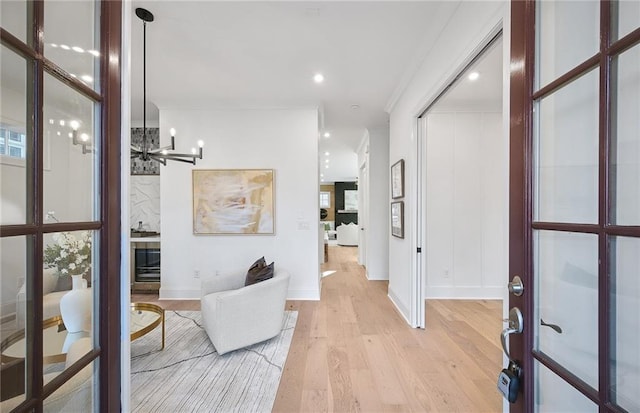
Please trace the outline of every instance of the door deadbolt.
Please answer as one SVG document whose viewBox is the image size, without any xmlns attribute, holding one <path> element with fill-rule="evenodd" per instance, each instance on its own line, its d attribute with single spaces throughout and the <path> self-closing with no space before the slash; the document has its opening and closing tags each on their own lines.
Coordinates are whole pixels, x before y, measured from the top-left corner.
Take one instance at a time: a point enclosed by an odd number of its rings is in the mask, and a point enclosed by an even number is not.
<svg viewBox="0 0 640 413">
<path fill-rule="evenodd" d="M 521 278 L 517 275 L 515 275 L 512 281 L 508 283 L 508 288 L 509 292 L 516 296 L 520 296 L 523 294 L 524 290 L 524 286 Z"/>
</svg>

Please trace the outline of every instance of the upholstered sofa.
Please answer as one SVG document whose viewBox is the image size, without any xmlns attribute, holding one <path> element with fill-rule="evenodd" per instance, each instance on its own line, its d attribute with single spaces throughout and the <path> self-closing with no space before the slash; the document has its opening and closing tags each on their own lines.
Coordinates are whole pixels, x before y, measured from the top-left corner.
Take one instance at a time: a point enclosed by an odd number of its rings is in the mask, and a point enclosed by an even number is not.
<svg viewBox="0 0 640 413">
<path fill-rule="evenodd" d="M 286 300 L 290 276 L 287 272 L 275 270 L 273 278 L 250 285 L 245 287 L 246 270 L 237 270 L 203 279 L 201 287 L 201 311 L 203 326 L 219 355 L 267 340 L 278 335 L 282 328 Z"/>
<path fill-rule="evenodd" d="M 352 223 L 347 224 L 342 224 L 337 227 L 337 244 L 343 246 L 358 246 L 358 225 Z"/>
<path fill-rule="evenodd" d="M 69 290 L 57 291 L 56 290 L 59 278 L 56 272 L 55 268 L 45 268 L 43 271 L 43 320 L 60 315 L 60 308 L 59 306 L 60 300 Z M 16 302 L 16 321 L 18 326 L 23 326 L 25 321 L 26 311 L 26 286 L 24 283 L 17 293 Z"/>
</svg>

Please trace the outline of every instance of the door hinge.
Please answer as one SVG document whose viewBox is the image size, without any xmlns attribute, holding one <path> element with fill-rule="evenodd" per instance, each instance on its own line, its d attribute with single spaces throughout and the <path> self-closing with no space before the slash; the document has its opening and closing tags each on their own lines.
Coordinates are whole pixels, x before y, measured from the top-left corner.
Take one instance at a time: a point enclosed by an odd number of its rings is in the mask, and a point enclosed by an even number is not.
<svg viewBox="0 0 640 413">
<path fill-rule="evenodd" d="M 417 253 L 421 253 L 421 247 L 418 247 L 417 249 Z"/>
</svg>

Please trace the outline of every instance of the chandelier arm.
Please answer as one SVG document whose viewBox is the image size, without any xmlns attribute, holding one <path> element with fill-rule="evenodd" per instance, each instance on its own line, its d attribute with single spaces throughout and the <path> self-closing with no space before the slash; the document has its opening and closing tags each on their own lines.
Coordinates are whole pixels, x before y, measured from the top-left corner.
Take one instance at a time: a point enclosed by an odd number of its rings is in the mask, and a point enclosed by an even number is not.
<svg viewBox="0 0 640 413">
<path fill-rule="evenodd" d="M 195 163 L 196 157 L 190 155 L 184 154 L 173 154 L 169 155 L 155 155 L 151 157 L 154 159 L 159 159 L 175 161 L 193 164 L 195 165 Z"/>
<path fill-rule="evenodd" d="M 166 166 L 166 160 L 167 159 L 152 155 L 149 155 L 149 159 L 154 160 Z"/>
<path fill-rule="evenodd" d="M 202 159 L 202 154 L 184 153 L 174 153 L 160 154 L 156 154 L 154 153 L 153 155 L 169 159 L 172 159 L 176 157 L 181 158 L 185 158 Z"/>
<path fill-rule="evenodd" d="M 142 148 L 132 145 L 130 145 L 130 150 L 132 153 L 133 154 L 134 152 L 138 153 L 142 153 Z"/>
</svg>

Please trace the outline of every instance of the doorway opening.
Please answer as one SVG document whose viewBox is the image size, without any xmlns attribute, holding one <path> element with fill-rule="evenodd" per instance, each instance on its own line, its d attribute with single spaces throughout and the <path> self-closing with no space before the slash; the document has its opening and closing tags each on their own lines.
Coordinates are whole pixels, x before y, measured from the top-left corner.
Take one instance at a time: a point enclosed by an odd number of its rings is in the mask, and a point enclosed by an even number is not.
<svg viewBox="0 0 640 413">
<path fill-rule="evenodd" d="M 495 314 L 495 320 L 487 323 L 489 334 L 496 338 L 500 335 L 503 301 L 508 265 L 508 139 L 504 132 L 503 99 L 503 47 L 502 34 L 498 33 L 456 77 L 418 119 L 421 136 L 421 177 L 422 261 L 418 265 L 421 270 L 420 282 L 426 311 L 421 327 L 428 325 L 429 311 L 435 311 L 444 304 L 435 300 L 468 300 L 471 308 L 477 306 Z M 501 354 L 495 353 L 496 372 L 500 370 Z M 467 317 L 464 313 L 453 317 Z"/>
</svg>

